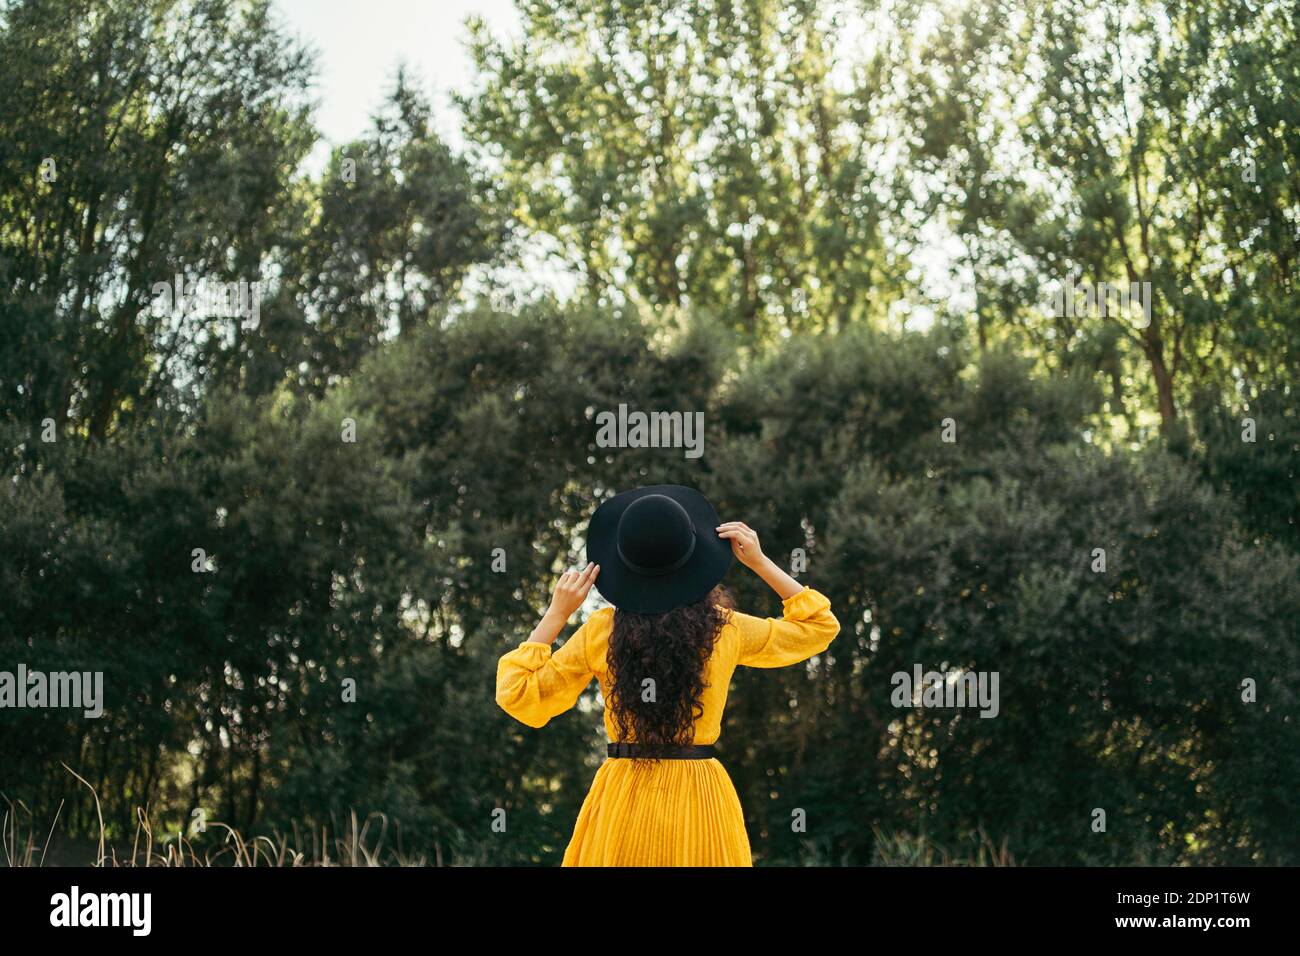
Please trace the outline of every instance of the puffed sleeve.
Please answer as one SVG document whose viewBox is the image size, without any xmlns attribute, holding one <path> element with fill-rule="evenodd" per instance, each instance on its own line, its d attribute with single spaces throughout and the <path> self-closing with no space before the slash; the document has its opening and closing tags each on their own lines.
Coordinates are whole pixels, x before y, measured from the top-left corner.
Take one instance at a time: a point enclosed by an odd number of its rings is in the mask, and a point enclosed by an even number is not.
<svg viewBox="0 0 1300 956">
<path fill-rule="evenodd" d="M 511 716 L 531 727 L 542 727 L 552 718 L 572 708 L 594 675 L 587 659 L 587 643 L 600 629 L 609 627 L 613 608 L 605 608 L 596 612 L 554 653 L 550 645 L 526 641 L 500 658 L 497 669 L 495 698 L 498 705 Z"/>
<path fill-rule="evenodd" d="M 783 617 L 779 620 L 772 618 L 758 618 L 738 612 L 733 613 L 732 620 L 740 633 L 739 664 L 752 667 L 773 668 L 797 663 L 825 650 L 840 631 L 840 624 L 831 611 L 829 599 L 814 589 L 806 587 L 783 602 Z"/>
</svg>

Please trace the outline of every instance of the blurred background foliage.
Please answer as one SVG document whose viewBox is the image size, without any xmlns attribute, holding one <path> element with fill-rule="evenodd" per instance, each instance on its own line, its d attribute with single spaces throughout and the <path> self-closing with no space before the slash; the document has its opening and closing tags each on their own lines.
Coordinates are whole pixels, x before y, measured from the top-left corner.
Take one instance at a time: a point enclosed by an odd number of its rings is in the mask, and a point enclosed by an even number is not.
<svg viewBox="0 0 1300 956">
<path fill-rule="evenodd" d="M 385 814 L 403 856 L 478 864 L 557 863 L 601 751 L 596 695 L 539 734 L 512 722 L 492 701 L 495 659 L 528 635 L 559 569 L 583 559 L 582 526 L 601 497 L 642 483 L 688 482 L 755 527 L 778 562 L 803 548 L 807 581 L 830 596 L 844 631 L 828 652 L 805 667 L 737 674 L 721 742 L 760 863 L 926 862 L 928 846 L 982 846 L 1029 864 L 1300 863 L 1300 531 L 1296 523 L 1300 74 L 1295 8 L 1284 3 L 721 0 L 520 0 L 522 39 L 503 44 L 475 21 L 466 28 L 478 82 L 457 96 L 468 146 L 454 152 L 433 133 L 428 97 L 402 72 L 361 140 L 338 145 L 313 173 L 312 62 L 265 3 L 218 0 L 6 0 L 0 12 L 0 669 L 103 670 L 107 701 L 100 721 L 57 709 L 0 713 L 0 789 L 71 846 L 99 831 L 95 802 L 60 764 L 96 787 L 111 843 L 129 843 L 142 807 L 160 833 L 183 829 L 196 807 L 246 833 L 341 828 L 352 810 Z M 892 708 L 890 675 L 916 665 L 998 671 L 1001 714 Z M 705 454 L 596 447 L 595 413 L 619 407 L 706 412 Z M 150 290 L 177 274 L 264 282 L 260 322 L 154 313 Z M 1050 285 L 1074 273 L 1089 282 L 1152 283 L 1152 323 L 1052 315 Z M 750 613 L 778 614 L 778 602 L 738 566 L 727 581 Z M 541 248 L 547 269 L 576 278 L 570 296 L 527 278 Z M 1107 810 L 1107 833 L 1090 832 L 1095 807 Z M 808 833 L 790 832 L 795 808 L 807 811 Z M 1258 683 L 1258 703 L 1241 702 L 1243 679 Z M 507 810 L 507 833 L 491 832 L 493 809 Z M 193 572 L 196 547 L 216 570 Z"/>
</svg>

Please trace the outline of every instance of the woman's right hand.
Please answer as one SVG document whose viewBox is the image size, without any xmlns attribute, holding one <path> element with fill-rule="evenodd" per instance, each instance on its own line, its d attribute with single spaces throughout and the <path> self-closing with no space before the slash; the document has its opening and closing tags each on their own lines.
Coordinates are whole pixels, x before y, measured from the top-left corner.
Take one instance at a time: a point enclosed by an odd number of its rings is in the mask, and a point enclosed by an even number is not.
<svg viewBox="0 0 1300 956">
<path fill-rule="evenodd" d="M 741 521 L 725 522 L 717 527 L 719 537 L 729 540 L 735 558 L 750 569 L 757 569 L 764 559 L 757 533 Z"/>
</svg>

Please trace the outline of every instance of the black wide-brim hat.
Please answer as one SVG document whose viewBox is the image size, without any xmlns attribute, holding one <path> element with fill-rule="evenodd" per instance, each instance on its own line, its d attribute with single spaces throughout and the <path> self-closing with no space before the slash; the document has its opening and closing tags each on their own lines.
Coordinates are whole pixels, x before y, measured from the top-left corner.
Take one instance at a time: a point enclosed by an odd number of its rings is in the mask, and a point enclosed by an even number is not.
<svg viewBox="0 0 1300 956">
<path fill-rule="evenodd" d="M 587 535 L 587 558 L 601 566 L 594 586 L 603 597 L 619 609 L 640 613 L 659 613 L 696 602 L 707 595 L 722 579 L 735 559 L 729 542 L 717 535 L 718 515 L 706 497 L 693 488 L 677 485 L 652 485 L 621 493 L 601 504 L 590 519 Z"/>
</svg>

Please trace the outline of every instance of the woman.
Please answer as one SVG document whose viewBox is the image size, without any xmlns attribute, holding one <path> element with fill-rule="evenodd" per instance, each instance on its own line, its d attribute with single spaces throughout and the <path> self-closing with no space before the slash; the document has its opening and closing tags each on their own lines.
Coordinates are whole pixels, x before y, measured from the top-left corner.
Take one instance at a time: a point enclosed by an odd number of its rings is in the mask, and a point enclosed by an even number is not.
<svg viewBox="0 0 1300 956">
<path fill-rule="evenodd" d="M 750 866 L 751 854 L 740 805 L 729 776 L 713 755 L 732 673 L 737 666 L 776 667 L 797 663 L 826 649 L 840 629 L 825 596 L 798 583 L 762 554 L 757 534 L 742 522 L 720 523 L 712 506 L 699 492 L 682 486 L 658 485 L 619 494 L 600 506 L 591 519 L 587 541 L 589 563 L 583 571 L 567 571 L 557 584 L 550 607 L 527 641 L 500 658 L 495 699 L 505 711 L 528 726 L 539 727 L 572 707 L 594 675 L 604 696 L 609 758 L 600 767 L 581 809 L 563 861 L 564 866 Z M 755 572 L 783 599 L 783 619 L 760 619 L 731 610 L 719 583 L 735 558 Z M 599 577 L 598 592 L 616 606 L 599 609 L 553 654 L 550 647 Z"/>
</svg>

